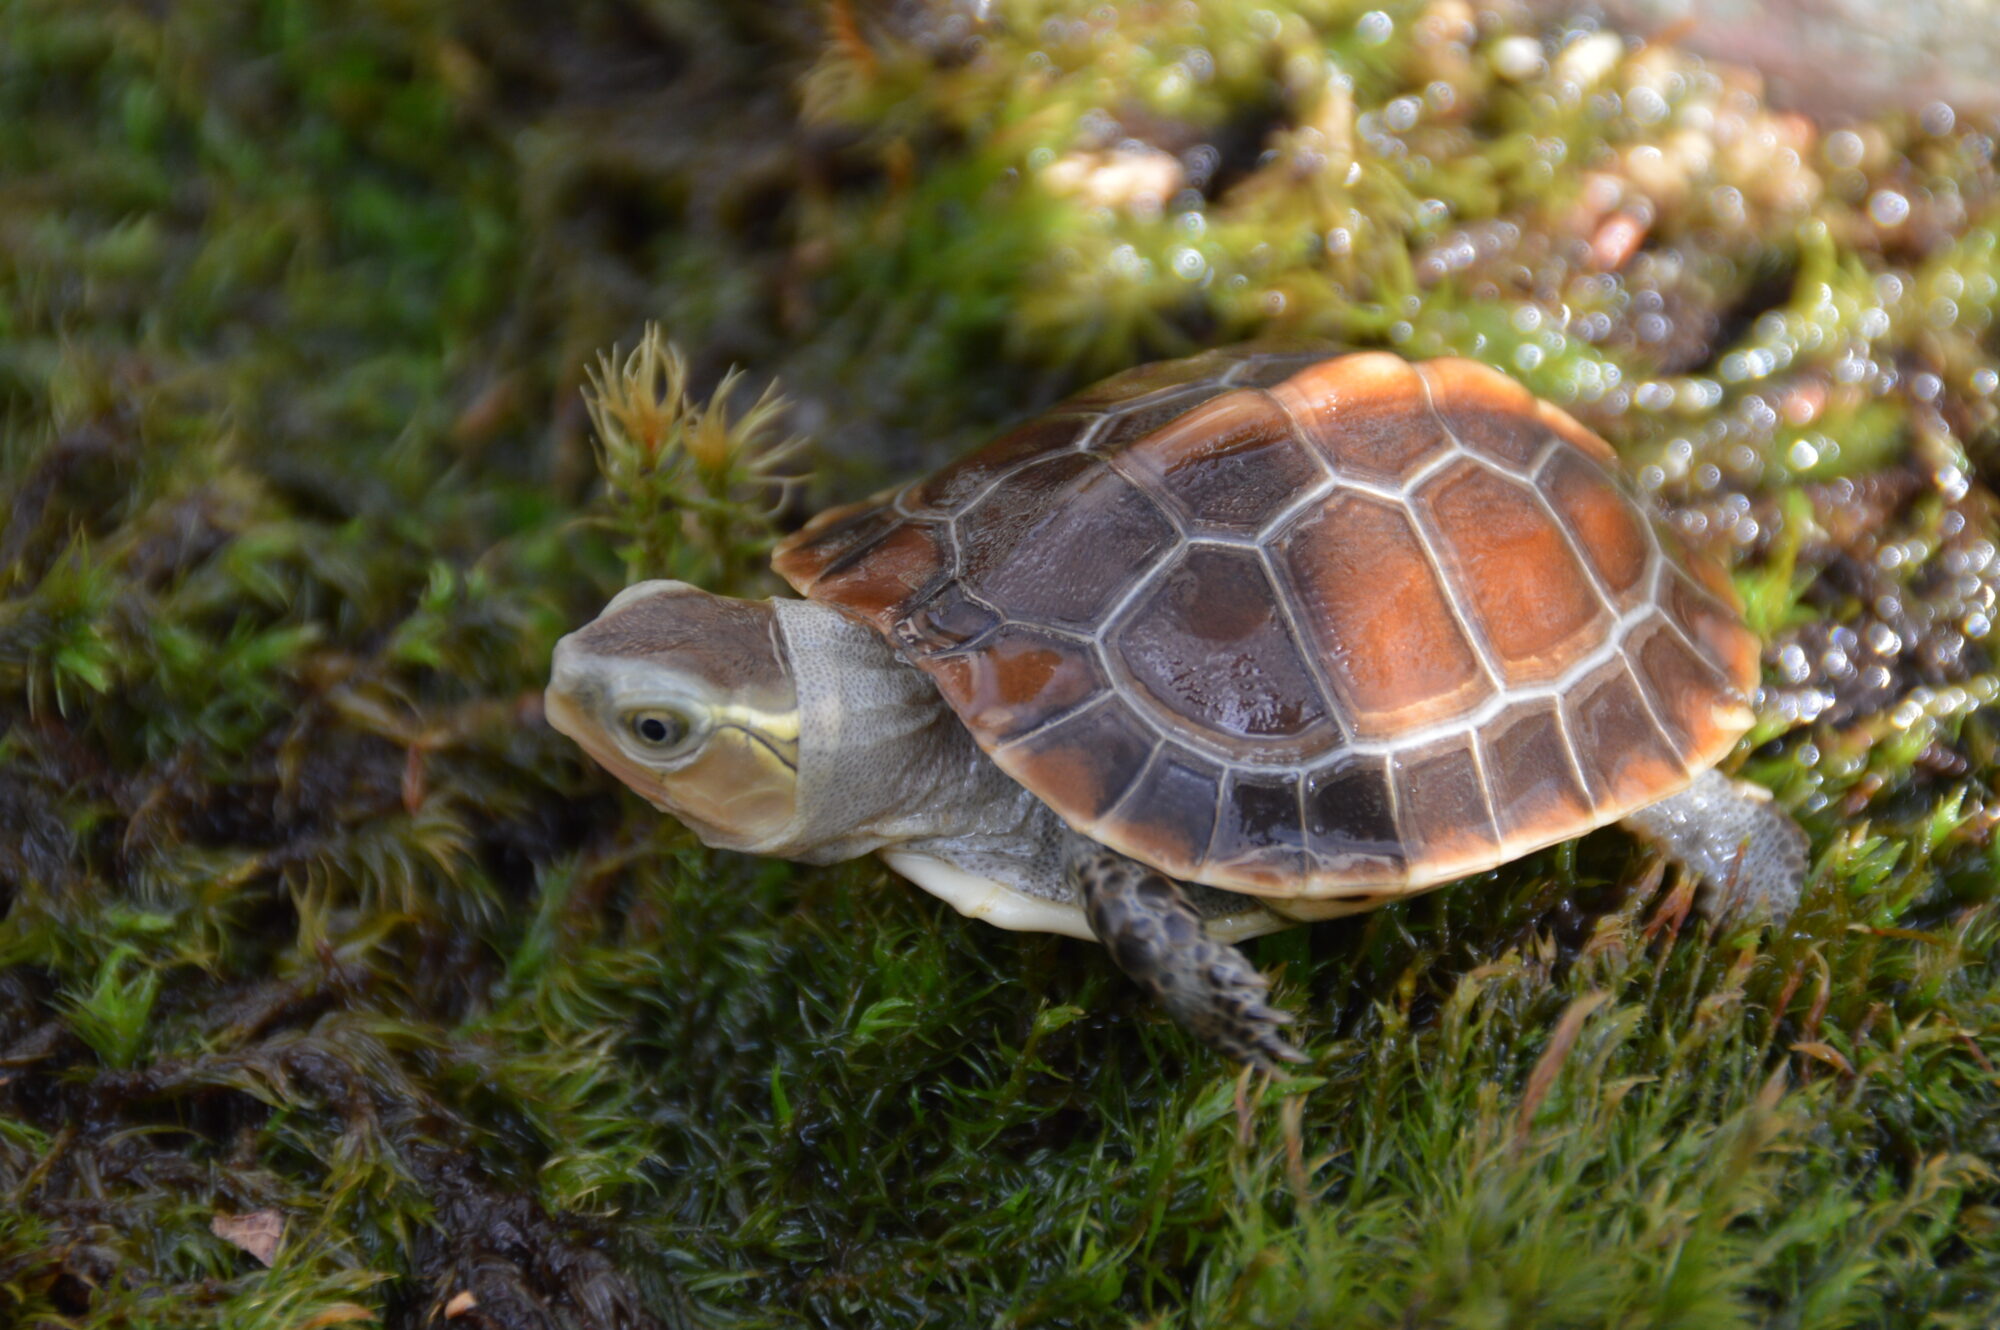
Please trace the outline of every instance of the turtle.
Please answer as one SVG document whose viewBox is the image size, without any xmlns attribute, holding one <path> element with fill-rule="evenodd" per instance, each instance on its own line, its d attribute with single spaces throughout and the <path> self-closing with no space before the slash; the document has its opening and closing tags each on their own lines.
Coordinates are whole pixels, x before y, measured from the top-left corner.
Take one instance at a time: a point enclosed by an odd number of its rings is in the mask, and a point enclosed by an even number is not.
<svg viewBox="0 0 2000 1330">
<path fill-rule="evenodd" d="M 545 715 L 610 772 L 712 846 L 820 864 L 877 852 L 891 869 L 975 919 L 1103 942 L 1112 961 L 1216 1052 L 1266 1070 L 1300 1058 L 1262 975 L 1235 943 L 1289 925 L 1345 915 L 1454 881 L 1619 820 L 1698 878 L 1712 914 L 1782 917 L 1800 898 L 1809 846 L 1766 791 L 1716 771 L 1750 725 L 1761 650 L 1719 565 L 1684 549 L 1643 507 L 1609 444 L 1505 374 L 1467 358 L 1410 361 L 1387 352 L 1266 342 L 1128 369 L 1081 392 L 928 477 L 818 516 L 775 546 L 773 567 L 800 595 L 747 602 L 664 579 L 630 585 L 555 649 Z"/>
</svg>

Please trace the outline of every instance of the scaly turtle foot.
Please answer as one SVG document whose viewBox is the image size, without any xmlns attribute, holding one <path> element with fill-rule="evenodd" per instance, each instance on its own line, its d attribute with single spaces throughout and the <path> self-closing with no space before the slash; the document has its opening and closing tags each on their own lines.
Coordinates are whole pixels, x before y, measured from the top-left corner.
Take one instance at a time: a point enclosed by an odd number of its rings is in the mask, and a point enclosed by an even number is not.
<svg viewBox="0 0 2000 1330">
<path fill-rule="evenodd" d="M 1758 785 L 1732 780 L 1713 770 L 1703 773 L 1686 789 L 1626 816 L 1625 825 L 1641 837 L 1661 845 L 1667 854 L 1702 879 L 1707 889 L 1696 902 L 1710 918 L 1783 920 L 1798 905 L 1807 868 L 1809 844 L 1802 831 Z"/>
<path fill-rule="evenodd" d="M 1071 858 L 1067 870 L 1084 904 L 1089 922 L 1117 965 L 1208 1046 L 1223 1055 L 1268 1070 L 1282 1063 L 1306 1060 L 1279 1032 L 1293 1015 L 1267 1005 L 1268 981 L 1237 948 L 1207 936 L 1200 914 L 1173 880 L 1144 865 L 1095 845 L 1080 848 Z"/>
</svg>

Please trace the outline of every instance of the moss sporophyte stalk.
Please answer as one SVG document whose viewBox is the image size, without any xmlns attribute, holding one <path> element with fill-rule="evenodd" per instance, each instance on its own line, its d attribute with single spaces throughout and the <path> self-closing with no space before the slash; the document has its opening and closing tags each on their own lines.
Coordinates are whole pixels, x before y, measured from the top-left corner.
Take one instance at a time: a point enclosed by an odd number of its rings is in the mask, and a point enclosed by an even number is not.
<svg viewBox="0 0 2000 1330">
<path fill-rule="evenodd" d="M 489 6 L 183 4 L 106 10 L 20 0 L 0 44 L 0 1087 L 0 1322 L 28 1325 L 863 1325 L 1985 1326 L 1996 1298 L 1994 672 L 2000 269 L 1989 78 L 1888 78 L 1900 14 L 1874 13 L 1804 102 L 1667 35 L 1512 3 L 1045 3 Z M 866 861 L 817 868 L 708 848 L 585 762 L 542 713 L 553 646 L 631 581 L 670 578 L 751 600 L 775 593 L 768 553 L 812 516 L 918 478 L 1125 367 L 1265 337 L 1315 337 L 1419 361 L 1462 355 L 1506 373 L 1607 440 L 1677 542 L 1724 567 L 1759 643 L 1755 724 L 1726 764 L 1804 826 L 1814 851 L 1802 903 L 1781 930 L 1711 922 L 1691 907 L 1693 880 L 1615 828 L 1540 849 L 1448 889 L 1244 944 L 1309 1064 L 1241 1082 L 1084 940 L 987 928 Z M 1823 48 L 1752 27 L 1736 55 Z M 1971 8 L 1951 47 L 1978 52 L 1987 23 Z"/>
</svg>

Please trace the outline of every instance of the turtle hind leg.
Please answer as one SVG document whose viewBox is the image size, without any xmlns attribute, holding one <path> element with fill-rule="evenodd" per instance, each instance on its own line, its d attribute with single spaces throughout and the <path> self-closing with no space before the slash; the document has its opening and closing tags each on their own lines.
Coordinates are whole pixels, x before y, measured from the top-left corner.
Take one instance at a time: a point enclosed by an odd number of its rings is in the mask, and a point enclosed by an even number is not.
<svg viewBox="0 0 2000 1330">
<path fill-rule="evenodd" d="M 1266 1004 L 1268 981 L 1236 947 L 1209 937 L 1196 909 L 1173 879 L 1103 847 L 1085 844 L 1071 854 L 1066 871 L 1083 902 L 1090 925 L 1119 968 L 1166 1007 L 1173 1017 L 1219 1054 L 1268 1070 L 1280 1063 L 1306 1060 L 1279 1032 L 1293 1017 Z"/>
<path fill-rule="evenodd" d="M 1783 920 L 1799 902 L 1807 867 L 1808 842 L 1803 832 L 1760 787 L 1728 778 L 1713 770 L 1702 773 L 1687 789 L 1631 813 L 1623 822 L 1640 837 L 1660 844 L 1670 856 L 1698 876 L 1708 888 L 1697 904 L 1711 917 Z"/>
</svg>

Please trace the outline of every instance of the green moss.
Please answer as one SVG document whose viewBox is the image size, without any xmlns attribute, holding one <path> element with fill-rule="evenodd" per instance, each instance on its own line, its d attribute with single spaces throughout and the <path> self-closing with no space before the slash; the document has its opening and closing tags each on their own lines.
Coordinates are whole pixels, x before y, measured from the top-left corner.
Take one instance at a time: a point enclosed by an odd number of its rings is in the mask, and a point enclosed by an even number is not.
<svg viewBox="0 0 2000 1330">
<path fill-rule="evenodd" d="M 1452 4 L 946 5 L 122 5 L 0 1 L 0 1322 L 53 1326 L 429 1324 L 462 1291 L 488 1325 L 1984 1326 L 2000 1290 L 1995 670 L 2000 233 L 1992 125 L 1875 114 L 1837 143 L 1765 110 L 1740 75 Z M 1765 718 L 1739 760 L 1811 829 L 1817 866 L 1803 909 L 1782 931 L 1713 934 L 1627 838 L 1608 830 L 1401 906 L 1260 941 L 1314 1061 L 1293 1081 L 1238 1083 L 1082 944 L 970 924 L 868 862 L 814 870 L 709 852 L 598 774 L 539 721 L 552 642 L 635 575 L 758 590 L 768 541 L 814 506 L 929 467 L 1109 368 L 1267 332 L 1483 357 L 1558 400 L 1615 443 L 1688 540 L 1725 557 L 1768 643 Z M 270 1268 L 216 1233 L 215 1218 L 271 1211 L 286 1227 Z M 599 361 L 655 320 L 687 357 Z M 795 432 L 819 446 L 806 487 L 778 442 Z M 1868 206 L 1886 190 L 1910 209 L 1886 224 Z"/>
</svg>

